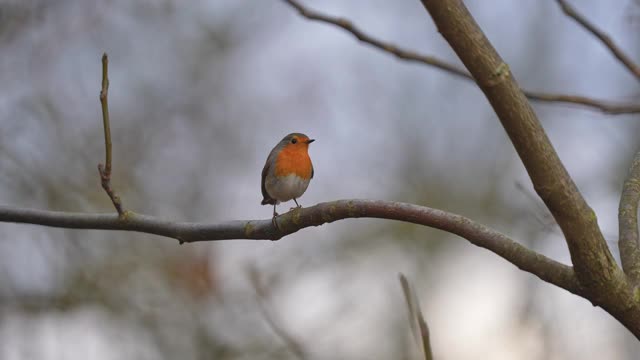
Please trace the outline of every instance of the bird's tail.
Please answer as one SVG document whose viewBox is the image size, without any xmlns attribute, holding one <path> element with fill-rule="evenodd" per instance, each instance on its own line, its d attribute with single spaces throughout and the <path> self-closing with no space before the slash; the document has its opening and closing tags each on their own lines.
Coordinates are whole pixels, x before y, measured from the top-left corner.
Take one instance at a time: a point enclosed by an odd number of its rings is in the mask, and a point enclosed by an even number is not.
<svg viewBox="0 0 640 360">
<path fill-rule="evenodd" d="M 269 197 L 264 197 L 262 201 L 261 200 L 261 205 L 275 205 L 277 201 Z"/>
</svg>

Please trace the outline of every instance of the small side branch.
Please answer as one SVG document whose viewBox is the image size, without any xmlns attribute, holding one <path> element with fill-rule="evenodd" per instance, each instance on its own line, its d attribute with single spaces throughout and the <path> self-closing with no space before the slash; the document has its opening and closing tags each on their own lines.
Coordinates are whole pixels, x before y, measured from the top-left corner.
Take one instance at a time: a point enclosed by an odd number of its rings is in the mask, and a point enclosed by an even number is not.
<svg viewBox="0 0 640 360">
<path fill-rule="evenodd" d="M 101 185 L 111 200 L 120 217 L 123 216 L 124 212 L 121 200 L 112 188 L 110 183 L 112 170 L 112 148 L 110 128 L 110 123 L 108 107 L 108 90 L 109 86 L 108 73 L 108 57 L 105 52 L 102 57 L 102 85 L 100 93 L 100 99 L 102 111 L 105 142 L 105 164 L 99 164 L 98 168 L 101 180 Z"/>
<path fill-rule="evenodd" d="M 432 56 L 421 54 L 375 38 L 361 30 L 346 19 L 327 15 L 310 9 L 306 7 L 296 0 L 282 0 L 295 9 L 302 16 L 310 20 L 321 22 L 339 27 L 350 33 L 360 41 L 370 45 L 378 49 L 391 54 L 402 60 L 420 63 L 437 68 L 455 76 L 467 80 L 474 81 L 473 77 L 465 70 Z M 613 115 L 626 114 L 636 114 L 640 113 L 640 105 L 636 104 L 618 104 L 605 101 L 577 95 L 544 93 L 525 90 L 522 90 L 527 98 L 538 102 L 549 103 L 561 103 L 579 105 Z"/>
<path fill-rule="evenodd" d="M 556 0 L 562 10 L 566 15 L 574 20 L 603 43 L 618 60 L 640 81 L 640 67 L 631 60 L 615 43 L 610 37 L 579 13 L 565 0 Z"/>
<path fill-rule="evenodd" d="M 640 200 L 640 150 L 634 158 L 627 178 L 623 186 L 619 207 L 618 217 L 619 223 L 619 248 L 623 270 L 633 284 L 640 285 L 640 250 L 638 224 L 638 204 Z"/>
</svg>

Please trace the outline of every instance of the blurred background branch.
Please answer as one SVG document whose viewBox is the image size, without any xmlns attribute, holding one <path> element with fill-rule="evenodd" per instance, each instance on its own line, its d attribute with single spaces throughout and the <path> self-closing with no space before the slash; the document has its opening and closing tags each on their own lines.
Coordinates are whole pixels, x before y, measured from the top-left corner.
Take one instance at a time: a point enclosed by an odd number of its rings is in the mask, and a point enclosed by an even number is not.
<svg viewBox="0 0 640 360">
<path fill-rule="evenodd" d="M 298 359 L 303 360 L 308 358 L 303 346 L 291 335 L 277 319 L 277 318 L 272 312 L 268 305 L 270 296 L 269 288 L 264 284 L 258 269 L 254 266 L 250 266 L 248 270 L 248 277 L 253 287 L 256 294 L 256 299 L 258 308 L 264 319 L 274 333 L 284 342 L 287 347 Z"/>
<path fill-rule="evenodd" d="M 422 356 L 426 360 L 434 360 L 430 338 L 430 332 L 421 310 L 419 300 L 407 278 L 404 274 L 400 273 L 399 278 L 400 282 L 406 302 L 409 317 L 410 327 L 415 339 L 420 346 Z"/>
<path fill-rule="evenodd" d="M 600 40 L 619 61 L 627 69 L 640 81 L 640 67 L 627 55 L 616 44 L 610 37 L 573 8 L 566 0 L 556 0 L 558 4 L 566 15 L 574 20 L 579 24 L 587 31 Z"/>
<path fill-rule="evenodd" d="M 361 30 L 354 25 L 347 19 L 331 16 L 309 9 L 300 2 L 296 0 L 282 0 L 299 12 L 305 18 L 337 26 L 352 34 L 359 40 L 383 51 L 394 55 L 398 58 L 403 60 L 412 61 L 435 67 L 455 76 L 465 79 L 474 81 L 474 79 L 468 72 L 444 61 L 432 56 L 420 54 L 414 51 L 402 48 L 391 43 L 374 38 Z M 624 114 L 636 114 L 640 113 L 640 105 L 636 104 L 618 104 L 608 101 L 600 100 L 578 95 L 558 94 L 530 91 L 522 89 L 523 93 L 531 100 L 542 102 L 557 103 L 566 103 L 583 106 L 609 114 L 615 115 Z"/>
</svg>

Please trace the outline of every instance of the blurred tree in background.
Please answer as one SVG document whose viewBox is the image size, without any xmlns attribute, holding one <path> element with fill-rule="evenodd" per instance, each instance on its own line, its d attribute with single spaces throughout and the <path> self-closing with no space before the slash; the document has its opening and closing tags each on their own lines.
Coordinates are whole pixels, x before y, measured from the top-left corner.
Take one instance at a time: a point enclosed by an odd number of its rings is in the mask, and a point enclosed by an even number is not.
<svg viewBox="0 0 640 360">
<path fill-rule="evenodd" d="M 310 150 L 317 175 L 301 201 L 303 206 L 347 197 L 404 201 L 459 213 L 504 232 L 528 247 L 564 263 L 571 263 L 563 236 L 530 185 L 526 172 L 488 103 L 474 84 L 433 68 L 403 61 L 358 43 L 338 28 L 309 22 L 280 1 L 232 1 L 200 0 L 187 3 L 173 0 L 0 0 L 0 203 L 22 207 L 94 213 L 113 210 L 100 185 L 95 165 L 105 157 L 100 108 L 100 54 L 110 53 L 110 104 L 114 167 L 113 183 L 127 208 L 173 220 L 207 222 L 268 217 L 272 210 L 260 206 L 259 175 L 268 151 L 286 132 L 303 131 L 318 140 Z M 415 359 L 416 355 L 397 273 L 402 272 L 412 279 L 430 328 L 434 351 L 437 359 L 637 359 L 640 344 L 620 323 L 591 303 L 518 270 L 500 258 L 444 232 L 404 223 L 362 218 L 303 230 L 275 242 L 234 241 L 177 245 L 176 241 L 138 233 L 56 229 L 3 223 L 0 227 L 0 359 Z M 471 12 L 525 89 L 639 103 L 640 85 L 599 42 L 563 14 L 555 1 L 494 2 L 468 1 Z M 613 115 L 576 105 L 532 103 L 562 161 L 596 214 L 611 251 L 617 255 L 616 217 L 620 190 L 638 142 L 638 114 Z M 439 57 L 463 68 L 418 1 L 401 3 L 378 0 L 308 1 L 309 6 L 349 19 L 375 37 Z M 575 2 L 636 61 L 640 56 L 637 1 L 591 1 Z"/>
</svg>

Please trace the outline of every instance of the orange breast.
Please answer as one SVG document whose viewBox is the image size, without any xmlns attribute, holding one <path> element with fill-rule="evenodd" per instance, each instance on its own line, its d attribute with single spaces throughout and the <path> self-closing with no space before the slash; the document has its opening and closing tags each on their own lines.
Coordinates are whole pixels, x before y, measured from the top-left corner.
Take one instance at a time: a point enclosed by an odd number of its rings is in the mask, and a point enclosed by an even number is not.
<svg viewBox="0 0 640 360">
<path fill-rule="evenodd" d="M 311 178 L 312 170 L 312 164 L 306 147 L 298 146 L 287 146 L 281 150 L 277 157 L 275 165 L 275 176 L 285 176 L 290 174 L 294 174 L 306 180 Z"/>
</svg>

